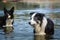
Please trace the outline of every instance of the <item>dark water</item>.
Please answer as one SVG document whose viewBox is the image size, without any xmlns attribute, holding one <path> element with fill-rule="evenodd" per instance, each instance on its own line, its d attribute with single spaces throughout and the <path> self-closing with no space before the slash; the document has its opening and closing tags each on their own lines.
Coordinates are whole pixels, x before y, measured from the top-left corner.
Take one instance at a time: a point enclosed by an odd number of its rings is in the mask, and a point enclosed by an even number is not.
<svg viewBox="0 0 60 40">
<path fill-rule="evenodd" d="M 29 16 L 16 16 L 14 19 L 14 24 L 13 25 L 14 29 L 12 33 L 6 34 L 2 31 L 4 30 L 0 30 L 0 40 L 60 40 L 60 26 L 55 26 L 55 30 L 54 28 L 55 31 L 53 36 L 34 36 L 33 30 L 32 26 L 31 26 L 28 24 L 29 20 Z M 24 12 L 23 11 L 23 13 L 24 13 Z M 19 13 L 19 15 L 20 15 L 20 14 Z"/>
</svg>

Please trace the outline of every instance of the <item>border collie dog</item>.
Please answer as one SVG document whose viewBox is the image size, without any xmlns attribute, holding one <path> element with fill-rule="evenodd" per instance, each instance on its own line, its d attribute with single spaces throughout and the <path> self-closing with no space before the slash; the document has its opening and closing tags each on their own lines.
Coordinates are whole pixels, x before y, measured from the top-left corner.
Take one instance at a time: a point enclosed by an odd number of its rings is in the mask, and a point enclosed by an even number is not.
<svg viewBox="0 0 60 40">
<path fill-rule="evenodd" d="M 4 10 L 4 16 L 0 17 L 0 28 L 6 27 L 9 26 L 13 26 L 13 23 L 14 19 L 13 21 L 14 15 L 13 17 L 14 7 L 13 7 L 9 10 L 8 11 L 5 7 Z"/>
<path fill-rule="evenodd" d="M 32 27 L 33 25 L 34 31 L 34 33 L 37 35 L 48 35 L 46 34 L 50 35 L 53 35 L 54 33 L 54 23 L 53 23 L 51 19 L 50 21 L 50 19 L 45 17 L 45 15 L 41 13 L 31 12 L 30 15 L 30 22 L 29 23 Z"/>
</svg>

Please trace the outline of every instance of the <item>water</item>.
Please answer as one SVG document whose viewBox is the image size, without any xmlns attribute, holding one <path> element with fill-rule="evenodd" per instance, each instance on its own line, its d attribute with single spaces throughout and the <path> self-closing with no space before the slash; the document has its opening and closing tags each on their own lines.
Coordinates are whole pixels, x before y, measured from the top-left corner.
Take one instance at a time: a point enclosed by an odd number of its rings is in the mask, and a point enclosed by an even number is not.
<svg viewBox="0 0 60 40">
<path fill-rule="evenodd" d="M 13 25 L 14 29 L 12 33 L 6 34 L 2 31 L 4 30 L 0 30 L 0 40 L 60 40 L 60 26 L 55 26 L 55 30 L 54 28 L 55 31 L 53 36 L 47 36 L 49 37 L 43 36 L 34 36 L 33 30 L 32 26 L 31 26 L 28 24 L 29 20 L 29 16 L 16 16 L 14 19 L 14 24 Z M 16 13 L 20 15 L 19 13 L 23 13 L 19 11 L 17 12 Z M 27 11 L 22 12 L 25 13 Z M 28 10 L 27 13 L 29 12 Z"/>
<path fill-rule="evenodd" d="M 29 10 L 28 9 L 26 10 L 15 10 L 15 13 L 20 14 L 24 14 L 26 12 L 28 13 L 33 12 L 38 12 L 43 13 L 47 14 L 45 13 L 55 12 L 53 13 L 58 12 L 60 12 L 60 8 L 53 9 L 47 8 L 38 8 Z"/>
<path fill-rule="evenodd" d="M 32 9 L 28 10 L 30 9 L 24 10 L 14 10 L 14 13 L 17 14 L 22 14 L 26 13 L 35 12 L 46 13 L 44 14 L 52 12 L 56 13 L 54 12 L 60 12 L 60 8 L 51 9 L 49 8 L 34 8 L 36 9 Z M 2 16 L 3 12 L 4 14 L 3 10 L 0 10 L 0 16 Z"/>
</svg>

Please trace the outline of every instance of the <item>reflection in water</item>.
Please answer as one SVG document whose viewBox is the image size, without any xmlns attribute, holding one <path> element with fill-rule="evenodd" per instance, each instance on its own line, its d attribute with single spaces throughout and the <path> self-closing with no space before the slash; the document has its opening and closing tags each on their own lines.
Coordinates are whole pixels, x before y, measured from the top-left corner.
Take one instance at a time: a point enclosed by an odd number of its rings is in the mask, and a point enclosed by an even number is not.
<svg viewBox="0 0 60 40">
<path fill-rule="evenodd" d="M 53 35 L 44 35 L 46 36 L 42 35 L 34 35 L 34 40 L 49 40 L 54 37 L 51 36 Z"/>
<path fill-rule="evenodd" d="M 6 33 L 8 33 L 12 32 L 14 28 L 10 26 L 8 27 L 4 27 L 4 30 L 2 30 Z"/>
<path fill-rule="evenodd" d="M 5 40 L 13 40 L 14 36 L 13 37 L 13 33 L 8 33 L 10 34 L 5 34 Z"/>
</svg>

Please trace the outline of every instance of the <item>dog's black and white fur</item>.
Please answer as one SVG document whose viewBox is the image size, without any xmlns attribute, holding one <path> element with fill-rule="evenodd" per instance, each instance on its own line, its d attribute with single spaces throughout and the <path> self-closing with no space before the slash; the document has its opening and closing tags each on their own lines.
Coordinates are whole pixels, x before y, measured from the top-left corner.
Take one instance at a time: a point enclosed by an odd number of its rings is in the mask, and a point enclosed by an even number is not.
<svg viewBox="0 0 60 40">
<path fill-rule="evenodd" d="M 4 8 L 4 16 L 1 16 L 0 19 L 0 28 L 2 28 L 8 26 L 13 26 L 13 23 L 14 19 L 13 21 L 14 15 L 13 16 L 14 8 L 13 6 L 10 10 L 6 10 L 8 9 Z"/>
<path fill-rule="evenodd" d="M 54 34 L 54 23 L 53 23 L 51 19 L 50 21 L 50 19 L 45 17 L 45 15 L 41 13 L 31 12 L 30 14 L 31 18 L 30 22 L 28 23 L 34 27 L 34 33 L 36 33 L 38 35 L 46 35 L 49 34 L 47 35 Z"/>
</svg>

